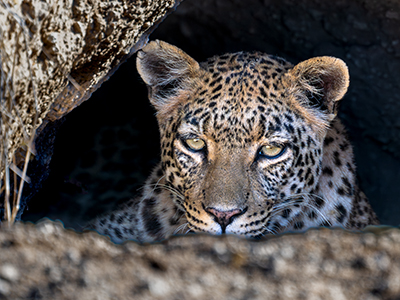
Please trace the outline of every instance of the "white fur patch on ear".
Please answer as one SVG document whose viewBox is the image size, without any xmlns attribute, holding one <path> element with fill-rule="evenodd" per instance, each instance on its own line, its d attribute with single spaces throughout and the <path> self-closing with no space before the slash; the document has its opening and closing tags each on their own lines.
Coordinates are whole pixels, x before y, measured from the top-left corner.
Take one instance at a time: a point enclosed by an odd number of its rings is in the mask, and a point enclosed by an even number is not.
<svg viewBox="0 0 400 300">
<path fill-rule="evenodd" d="M 158 111 L 162 109 L 164 105 L 178 94 L 178 92 L 187 88 L 190 80 L 198 75 L 200 67 L 196 61 L 180 49 L 165 42 L 157 40 L 149 42 L 137 55 L 137 69 L 144 82 L 149 86 L 150 92 L 149 98 L 151 102 Z"/>
<path fill-rule="evenodd" d="M 291 70 L 289 72 L 296 87 L 302 91 L 304 96 L 301 101 L 303 105 L 318 109 L 334 116 L 337 114 L 337 104 L 343 97 L 347 91 L 349 83 L 349 73 L 346 64 L 340 59 L 332 57 L 324 56 L 309 59 L 298 64 Z"/>
</svg>

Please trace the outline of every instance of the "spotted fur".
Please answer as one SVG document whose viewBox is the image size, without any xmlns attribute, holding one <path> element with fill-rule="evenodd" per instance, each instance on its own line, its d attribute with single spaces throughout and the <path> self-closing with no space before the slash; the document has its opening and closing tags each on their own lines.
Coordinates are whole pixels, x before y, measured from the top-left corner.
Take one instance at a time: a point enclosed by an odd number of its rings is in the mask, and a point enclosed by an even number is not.
<svg viewBox="0 0 400 300">
<path fill-rule="evenodd" d="M 138 53 L 137 63 L 138 71 L 149 88 L 149 98 L 157 113 L 161 139 L 161 162 L 147 181 L 141 196 L 117 210 L 100 217 L 91 223 L 91 227 L 117 241 L 132 239 L 144 242 L 162 240 L 173 234 L 192 232 L 205 232 L 215 234 L 229 233 L 255 237 L 322 226 L 339 226 L 350 229 L 360 229 L 378 221 L 365 196 L 357 187 L 352 148 L 342 125 L 336 116 L 338 104 L 347 90 L 349 79 L 347 67 L 343 61 L 330 57 L 320 57 L 309 59 L 294 66 L 283 59 L 257 52 L 252 53 L 242 52 L 213 57 L 200 65 L 181 50 L 162 41 L 152 41 Z M 265 146 L 280 149 L 279 155 L 269 157 L 260 150 Z M 192 149 L 187 143 L 194 139 L 205 145 L 200 149 Z"/>
</svg>

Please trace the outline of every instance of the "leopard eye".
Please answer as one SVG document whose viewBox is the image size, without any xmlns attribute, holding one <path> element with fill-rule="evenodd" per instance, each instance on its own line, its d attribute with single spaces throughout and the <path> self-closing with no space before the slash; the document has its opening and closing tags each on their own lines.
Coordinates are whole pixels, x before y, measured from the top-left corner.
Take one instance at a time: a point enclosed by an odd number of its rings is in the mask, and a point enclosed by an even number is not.
<svg viewBox="0 0 400 300">
<path fill-rule="evenodd" d="M 262 146 L 259 153 L 263 156 L 264 156 L 271 159 L 272 158 L 276 158 L 280 156 L 280 155 L 284 153 L 285 147 L 281 146 L 273 146 L 266 145 Z"/>
<path fill-rule="evenodd" d="M 193 138 L 191 139 L 186 139 L 185 142 L 186 144 L 191 150 L 198 151 L 202 150 L 205 146 L 205 142 L 201 139 L 197 138 Z"/>
</svg>

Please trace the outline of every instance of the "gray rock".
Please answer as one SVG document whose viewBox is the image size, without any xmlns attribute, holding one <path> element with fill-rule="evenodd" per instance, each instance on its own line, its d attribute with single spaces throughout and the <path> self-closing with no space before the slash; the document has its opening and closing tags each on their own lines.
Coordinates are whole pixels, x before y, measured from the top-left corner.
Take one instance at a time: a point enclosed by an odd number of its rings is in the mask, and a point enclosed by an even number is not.
<svg viewBox="0 0 400 300">
<path fill-rule="evenodd" d="M 289 234 L 255 241 L 233 236 L 215 236 L 197 235 L 173 238 L 162 243 L 141 245 L 131 241 L 120 245 L 114 244 L 104 237 L 92 232 L 80 234 L 63 228 L 61 224 L 47 221 L 36 226 L 29 224 L 18 224 L 10 229 L 3 227 L 0 232 L 0 299 L 218 299 L 394 299 L 400 298 L 400 229 L 386 227 L 371 227 L 368 232 L 355 233 L 337 229 L 314 229 L 302 234 Z M 4 276 L 4 265 L 8 270 Z"/>
</svg>

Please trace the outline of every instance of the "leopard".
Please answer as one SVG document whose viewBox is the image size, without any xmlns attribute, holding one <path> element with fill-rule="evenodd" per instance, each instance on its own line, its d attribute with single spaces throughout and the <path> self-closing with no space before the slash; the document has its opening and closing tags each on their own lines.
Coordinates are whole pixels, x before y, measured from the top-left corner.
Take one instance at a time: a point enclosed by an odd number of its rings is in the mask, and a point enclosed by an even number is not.
<svg viewBox="0 0 400 300">
<path fill-rule="evenodd" d="M 175 235 L 184 235 L 189 233 L 230 234 L 254 238 L 291 232 L 299 232 L 316 227 L 339 227 L 349 230 L 360 230 L 369 225 L 378 225 L 379 221 L 366 196 L 358 186 L 353 150 L 346 131 L 337 115 L 339 104 L 349 87 L 349 70 L 343 60 L 329 56 L 314 57 L 294 65 L 279 57 L 255 51 L 223 54 L 199 63 L 179 48 L 159 40 L 150 42 L 138 52 L 136 61 L 139 74 L 148 88 L 148 98 L 155 111 L 160 133 L 161 159 L 145 183 L 139 195 L 121 206 L 96 218 L 87 227 L 109 237 L 117 244 L 131 239 L 141 243 L 161 241 Z"/>
</svg>

